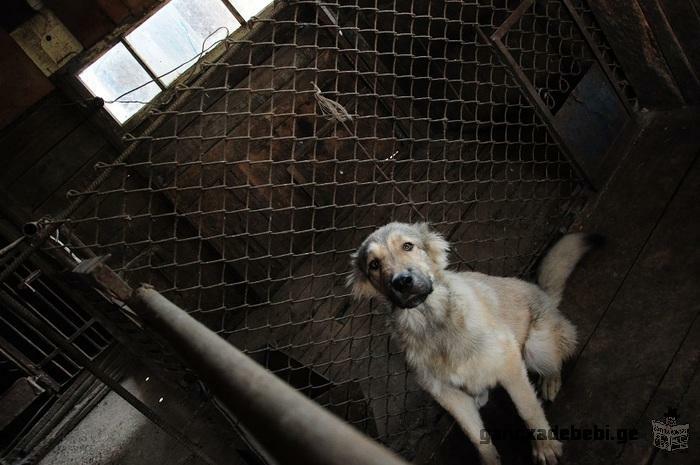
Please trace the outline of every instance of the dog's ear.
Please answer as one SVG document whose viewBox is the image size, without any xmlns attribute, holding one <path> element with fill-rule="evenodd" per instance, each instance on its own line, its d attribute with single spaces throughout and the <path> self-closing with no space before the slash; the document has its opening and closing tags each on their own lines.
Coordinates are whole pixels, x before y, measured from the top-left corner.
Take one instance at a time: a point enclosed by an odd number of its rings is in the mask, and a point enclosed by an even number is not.
<svg viewBox="0 0 700 465">
<path fill-rule="evenodd" d="M 440 233 L 433 231 L 428 223 L 420 223 L 415 226 L 420 232 L 423 244 L 426 251 L 439 269 L 445 269 L 448 265 L 448 253 L 450 248 L 449 244 Z"/>
<path fill-rule="evenodd" d="M 351 255 L 351 272 L 346 281 L 346 285 L 351 289 L 351 293 L 355 299 L 370 298 L 379 294 L 369 280 L 364 270 L 366 266 L 367 247 L 365 243 L 358 250 Z"/>
</svg>

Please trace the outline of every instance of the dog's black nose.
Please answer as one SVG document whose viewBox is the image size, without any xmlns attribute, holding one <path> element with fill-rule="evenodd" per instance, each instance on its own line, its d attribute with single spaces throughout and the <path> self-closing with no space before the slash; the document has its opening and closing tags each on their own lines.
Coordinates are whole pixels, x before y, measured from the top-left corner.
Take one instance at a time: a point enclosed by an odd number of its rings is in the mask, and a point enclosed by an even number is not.
<svg viewBox="0 0 700 465">
<path fill-rule="evenodd" d="M 413 277 L 410 273 L 406 272 L 402 272 L 394 276 L 391 282 L 392 287 L 399 292 L 403 292 L 408 290 L 412 288 L 413 284 Z"/>
</svg>

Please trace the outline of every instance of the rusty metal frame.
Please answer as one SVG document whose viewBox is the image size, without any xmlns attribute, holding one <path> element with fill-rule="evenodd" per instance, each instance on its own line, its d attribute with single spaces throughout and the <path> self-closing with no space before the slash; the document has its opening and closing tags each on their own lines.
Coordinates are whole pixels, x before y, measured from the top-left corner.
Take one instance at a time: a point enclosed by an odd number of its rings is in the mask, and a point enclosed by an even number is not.
<svg viewBox="0 0 700 465">
<path fill-rule="evenodd" d="M 582 168 L 563 139 L 554 122 L 554 116 L 537 91 L 534 85 L 517 62 L 503 40 L 506 35 L 511 29 L 535 4 L 537 0 L 523 0 L 520 4 L 489 37 L 477 26 L 477 32 L 483 41 L 491 45 L 499 57 L 512 73 L 512 77 L 520 85 L 525 96 L 530 102 L 539 116 L 546 122 L 551 135 L 577 171 L 590 187 L 595 187 L 590 177 Z M 597 63 L 601 68 L 607 80 L 614 90 L 628 117 L 632 118 L 633 110 L 624 95 L 612 72 L 586 28 L 582 20 L 569 0 L 559 0 L 565 7 Z"/>
<path fill-rule="evenodd" d="M 43 333 L 50 341 L 74 359 L 78 363 L 89 371 L 104 384 L 130 404 L 134 408 L 189 450 L 209 465 L 216 465 L 215 461 L 210 458 L 200 447 L 196 445 L 186 436 L 141 401 L 109 374 L 102 369 L 99 364 L 91 359 L 80 350 L 72 345 L 70 341 L 57 330 L 37 316 L 28 308 L 4 290 L 0 290 L 0 302 L 11 312 Z"/>
<path fill-rule="evenodd" d="M 1 335 L 0 336 L 0 352 L 22 369 L 26 374 L 33 377 L 44 387 L 54 393 L 59 392 L 61 388 L 60 384 L 58 383 L 40 367 L 32 361 L 23 353 Z"/>
</svg>

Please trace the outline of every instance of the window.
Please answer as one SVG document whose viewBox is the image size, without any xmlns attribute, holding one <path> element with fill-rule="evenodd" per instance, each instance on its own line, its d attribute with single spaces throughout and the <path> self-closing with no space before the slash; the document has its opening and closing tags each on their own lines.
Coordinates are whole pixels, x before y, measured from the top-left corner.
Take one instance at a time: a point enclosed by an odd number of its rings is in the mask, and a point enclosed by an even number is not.
<svg viewBox="0 0 700 465">
<path fill-rule="evenodd" d="M 257 0 L 239 1 L 229 0 L 246 21 L 264 9 L 270 2 L 269 0 Z"/>
<path fill-rule="evenodd" d="M 119 39 L 117 43 L 78 74 L 78 78 L 91 94 L 104 100 L 106 110 L 120 124 L 124 123 L 151 101 L 191 67 L 202 55 L 213 48 L 241 25 L 237 18 L 247 21 L 271 2 L 267 0 L 170 0 L 137 27 Z"/>
<path fill-rule="evenodd" d="M 105 103 L 105 107 L 114 118 L 121 123 L 127 120 L 143 106 L 139 101 L 147 102 L 160 93 L 161 89 L 155 82 L 149 82 L 150 76 L 129 51 L 122 43 L 118 43 L 82 72 L 79 77 L 93 95 L 103 98 L 106 102 L 110 102 L 118 99 L 123 101 L 113 103 Z M 137 88 L 139 86 L 144 86 L 137 90 L 127 94 L 129 90 Z"/>
</svg>

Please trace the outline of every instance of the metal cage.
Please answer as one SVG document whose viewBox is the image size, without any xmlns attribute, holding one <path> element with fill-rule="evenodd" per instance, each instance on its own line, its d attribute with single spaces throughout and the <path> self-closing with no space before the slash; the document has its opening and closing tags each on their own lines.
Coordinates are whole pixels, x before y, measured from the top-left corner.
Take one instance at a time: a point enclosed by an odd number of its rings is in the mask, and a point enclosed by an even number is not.
<svg viewBox="0 0 700 465">
<path fill-rule="evenodd" d="M 502 275 L 527 275 L 543 248 L 569 225 L 585 200 L 587 186 L 510 69 L 488 40 L 516 9 L 519 3 L 503 0 L 479 1 L 277 1 L 250 23 L 248 33 L 227 38 L 225 54 L 214 62 L 200 61 L 197 75 L 176 90 L 169 104 L 154 105 L 145 124 L 124 139 L 127 148 L 116 161 L 95 165 L 96 177 L 75 186 L 65 210 L 42 220 L 44 248 L 60 247 L 49 238 L 60 225 L 63 245 L 78 257 L 110 255 L 107 264 L 133 286 L 145 282 L 305 394 L 406 457 L 426 461 L 451 420 L 415 383 L 386 328 L 386 311 L 374 302 L 353 302 L 345 285 L 350 254 L 368 233 L 389 221 L 428 221 L 452 243 L 451 266 Z M 560 0 L 536 0 L 527 23 L 502 39 L 554 113 L 591 66 L 585 65 L 598 54 L 631 106 L 635 100 L 583 0 L 572 2 L 596 49 L 583 53 L 573 22 L 562 28 Z"/>
</svg>

